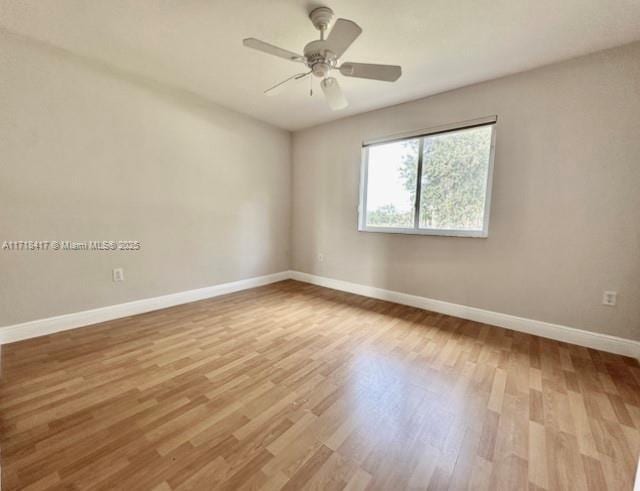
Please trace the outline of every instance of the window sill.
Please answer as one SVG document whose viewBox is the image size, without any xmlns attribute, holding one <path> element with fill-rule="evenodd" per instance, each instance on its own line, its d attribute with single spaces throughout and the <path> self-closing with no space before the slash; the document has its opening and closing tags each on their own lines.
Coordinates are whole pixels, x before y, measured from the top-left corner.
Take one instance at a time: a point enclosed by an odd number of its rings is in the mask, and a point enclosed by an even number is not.
<svg viewBox="0 0 640 491">
<path fill-rule="evenodd" d="M 357 230 L 361 232 L 382 233 L 391 234 L 416 235 L 429 236 L 464 237 L 471 238 L 488 238 L 488 231 L 478 230 L 461 230 L 439 229 L 407 229 L 397 228 L 375 227 L 361 227 Z"/>
</svg>

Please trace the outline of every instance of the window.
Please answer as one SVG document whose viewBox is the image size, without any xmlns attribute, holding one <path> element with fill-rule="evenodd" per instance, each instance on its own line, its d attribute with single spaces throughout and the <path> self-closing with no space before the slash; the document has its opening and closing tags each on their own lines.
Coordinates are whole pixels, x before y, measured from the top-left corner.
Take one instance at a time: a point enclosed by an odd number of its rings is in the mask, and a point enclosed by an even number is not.
<svg viewBox="0 0 640 491">
<path fill-rule="evenodd" d="M 494 135 L 496 117 L 454 126 L 425 131 L 418 134 L 364 143 L 359 214 L 359 231 L 485 237 L 488 233 L 488 221 L 493 161 Z"/>
</svg>

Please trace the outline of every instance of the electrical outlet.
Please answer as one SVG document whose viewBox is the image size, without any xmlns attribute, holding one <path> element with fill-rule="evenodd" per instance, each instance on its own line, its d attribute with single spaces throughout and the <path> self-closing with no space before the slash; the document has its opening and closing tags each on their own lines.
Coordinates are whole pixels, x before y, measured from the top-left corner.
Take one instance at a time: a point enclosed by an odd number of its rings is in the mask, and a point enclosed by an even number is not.
<svg viewBox="0 0 640 491">
<path fill-rule="evenodd" d="M 324 260 L 324 254 L 322 253 L 318 253 L 317 257 L 319 262 L 323 262 Z"/>
<path fill-rule="evenodd" d="M 608 306 L 614 306 L 616 305 L 617 297 L 617 292 L 613 291 L 604 291 L 603 295 L 602 304 Z"/>
<path fill-rule="evenodd" d="M 124 281 L 124 272 L 123 268 L 114 268 L 112 272 L 112 278 L 114 282 L 120 282 Z"/>
</svg>

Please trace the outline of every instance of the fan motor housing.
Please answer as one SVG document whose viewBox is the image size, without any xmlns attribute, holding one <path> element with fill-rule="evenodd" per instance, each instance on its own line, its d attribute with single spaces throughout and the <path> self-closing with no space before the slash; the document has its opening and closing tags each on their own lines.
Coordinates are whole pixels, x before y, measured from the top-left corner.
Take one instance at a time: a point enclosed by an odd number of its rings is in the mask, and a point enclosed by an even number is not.
<svg viewBox="0 0 640 491">
<path fill-rule="evenodd" d="M 322 40 L 316 40 L 307 44 L 304 49 L 304 54 L 307 65 L 312 71 L 313 75 L 322 78 L 326 77 L 330 70 L 336 66 L 336 58 L 334 53 L 329 49 L 326 41 Z"/>
</svg>

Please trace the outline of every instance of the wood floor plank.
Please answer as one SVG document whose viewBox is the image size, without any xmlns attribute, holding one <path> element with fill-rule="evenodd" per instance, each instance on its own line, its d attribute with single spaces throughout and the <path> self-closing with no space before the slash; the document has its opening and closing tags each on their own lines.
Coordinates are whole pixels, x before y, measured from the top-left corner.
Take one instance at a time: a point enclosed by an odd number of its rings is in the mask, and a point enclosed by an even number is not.
<svg viewBox="0 0 640 491">
<path fill-rule="evenodd" d="M 495 327 L 288 280 L 263 287 L 2 346 L 0 361 L 0 459 L 3 489 L 183 489 L 348 489 L 540 489 L 630 489 L 640 451 L 640 364 L 635 360 Z"/>
</svg>

